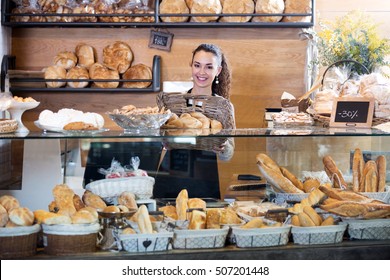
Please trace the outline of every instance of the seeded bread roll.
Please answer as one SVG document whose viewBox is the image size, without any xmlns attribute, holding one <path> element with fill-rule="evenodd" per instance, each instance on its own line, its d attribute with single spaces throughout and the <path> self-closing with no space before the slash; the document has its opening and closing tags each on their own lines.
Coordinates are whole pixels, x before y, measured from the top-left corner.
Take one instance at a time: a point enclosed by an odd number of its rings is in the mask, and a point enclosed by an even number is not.
<svg viewBox="0 0 390 280">
<path fill-rule="evenodd" d="M 95 63 L 95 57 L 96 57 L 95 53 L 96 53 L 93 47 L 83 43 L 81 43 L 76 46 L 75 52 L 78 59 L 78 65 L 84 67 L 88 69 L 91 66 Z"/>
<path fill-rule="evenodd" d="M 64 67 L 56 65 L 52 66 L 50 66 L 45 69 L 44 76 L 45 79 L 66 79 L 66 75 L 67 73 Z M 46 82 L 47 87 L 50 88 L 59 88 L 66 85 L 66 82 L 62 81 L 57 81 L 59 82 Z"/>
<path fill-rule="evenodd" d="M 77 62 L 77 57 L 75 54 L 75 53 L 68 51 L 64 51 L 59 53 L 54 57 L 54 65 L 56 65 L 62 67 L 66 70 L 68 70 L 76 66 Z"/>
</svg>

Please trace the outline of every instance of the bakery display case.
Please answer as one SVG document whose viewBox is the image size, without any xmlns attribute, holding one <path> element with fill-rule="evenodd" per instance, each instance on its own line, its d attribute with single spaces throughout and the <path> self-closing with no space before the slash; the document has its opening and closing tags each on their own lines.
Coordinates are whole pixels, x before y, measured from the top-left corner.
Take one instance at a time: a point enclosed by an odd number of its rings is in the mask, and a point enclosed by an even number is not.
<svg viewBox="0 0 390 280">
<path fill-rule="evenodd" d="M 291 0 L 286 3 L 282 1 L 276 1 L 275 5 L 264 5 L 260 3 L 256 6 L 253 1 L 247 1 L 241 6 L 235 6 L 235 1 L 230 1 L 222 8 L 220 1 L 213 1 L 205 3 L 197 3 L 190 9 L 183 0 L 173 3 L 163 0 L 135 1 L 119 1 L 114 4 L 107 1 L 93 1 L 77 5 L 61 5 L 54 1 L 39 2 L 38 6 L 16 5 L 14 1 L 2 0 L 2 25 L 16 27 L 48 27 L 52 26 L 65 27 L 129 27 L 146 28 L 155 27 L 160 28 L 183 27 L 187 28 L 198 27 L 224 28 L 231 27 L 282 28 L 305 28 L 314 26 L 315 14 L 315 0 L 306 0 L 296 6 Z"/>
<path fill-rule="evenodd" d="M 178 130 L 174 134 L 171 129 L 115 130 L 93 132 L 83 131 L 63 132 L 33 131 L 25 135 L 14 133 L 0 135 L 2 158 L 1 195 L 11 195 L 17 198 L 21 204 L 33 210 L 47 209 L 53 199 L 53 187 L 64 183 L 82 198 L 87 189 L 100 193 L 91 187 L 91 183 L 107 180 L 106 174 L 98 171 L 110 169 L 113 158 L 124 165 L 128 164 L 132 157 L 138 156 L 140 160 L 139 168 L 153 179 L 153 191 L 148 196 L 137 200 L 138 205 L 146 205 L 151 214 L 161 207 L 174 205 L 184 188 L 188 191 L 188 197 L 204 199 L 207 209 L 219 209 L 242 204 L 242 209 L 250 208 L 247 203 L 252 202 L 257 207 L 263 203 L 274 203 L 287 208 L 300 203 L 305 196 L 277 200 L 273 191 L 270 173 L 262 173 L 257 161 L 258 155 L 264 154 L 302 180 L 309 177 L 322 178 L 326 175 L 323 158 L 330 155 L 347 182 L 352 182 L 353 165 L 352 160 L 355 149 L 359 148 L 365 161 L 374 160 L 380 156 L 390 158 L 389 132 L 377 129 L 355 129 L 325 128 L 320 125 L 301 128 L 271 128 L 222 130 L 215 134 L 195 135 L 193 130 Z M 94 250 L 69 252 L 62 254 L 54 247 L 55 254 L 50 254 L 44 249 L 39 249 L 37 254 L 22 258 L 44 259 L 48 258 L 71 259 L 195 259 L 199 258 L 256 259 L 389 259 L 390 238 L 388 220 L 384 218 L 367 220 L 366 230 L 361 231 L 361 219 L 344 218 L 334 231 L 325 231 L 318 227 L 310 232 L 286 222 L 285 227 L 273 228 L 277 220 L 268 225 L 266 233 L 260 229 L 245 231 L 238 226 L 232 227 L 232 233 L 227 230 L 231 226 L 228 222 L 224 230 L 212 229 L 192 230 L 154 234 L 145 232 L 138 236 L 117 232 L 128 226 L 116 218 L 114 223 L 109 219 L 100 221 L 105 233 L 104 247 L 98 247 Z M 235 144 L 232 158 L 222 160 L 212 151 L 203 151 L 195 144 L 200 141 L 220 142 L 232 138 Z M 383 211 L 387 209 L 390 198 L 388 194 L 389 170 L 387 165 L 385 172 L 386 192 L 379 199 L 385 203 Z M 115 238 L 120 241 L 115 253 L 107 249 Z M 54 227 L 45 226 L 44 235 L 55 235 Z M 241 219 L 255 220 L 257 215 L 249 216 L 250 212 L 242 213 Z M 77 242 L 72 236 L 73 228 L 69 227 L 66 232 L 70 232 L 70 241 Z M 153 221 L 152 225 L 164 224 L 166 217 L 161 221 Z M 238 246 L 232 234 L 236 233 L 239 239 Z M 271 239 L 283 235 L 282 241 Z M 68 235 L 63 233 L 59 239 L 66 239 Z M 132 190 L 144 189 L 142 184 Z M 273 213 L 275 217 L 281 217 L 279 213 Z M 217 247 L 204 244 L 219 244 Z M 335 216 L 336 220 L 342 216 Z"/>
</svg>

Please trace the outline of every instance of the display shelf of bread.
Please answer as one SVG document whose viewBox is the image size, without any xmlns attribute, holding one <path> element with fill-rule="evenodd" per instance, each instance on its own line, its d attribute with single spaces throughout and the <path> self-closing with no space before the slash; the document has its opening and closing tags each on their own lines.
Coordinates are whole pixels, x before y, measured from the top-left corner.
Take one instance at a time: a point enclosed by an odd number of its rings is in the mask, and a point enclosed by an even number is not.
<svg viewBox="0 0 390 280">
<path fill-rule="evenodd" d="M 294 0 L 243 0 L 239 1 L 231 0 L 150 0 L 144 1 L 122 0 L 114 2 L 107 0 L 98 0 L 85 3 L 64 3 L 58 0 L 51 0 L 39 1 L 34 5 L 27 1 L 22 2 L 15 0 L 6 5 L 5 24 L 12 26 L 46 26 L 50 25 L 75 27 L 82 26 L 108 26 L 112 27 L 129 26 L 149 27 L 154 26 L 201 26 L 225 27 L 230 26 L 250 26 L 267 27 L 271 26 L 284 27 L 308 27 L 314 24 L 314 0 L 303 0 L 298 2 Z"/>
<path fill-rule="evenodd" d="M 116 41 L 106 45 L 101 51 L 102 61 L 98 61 L 99 56 L 96 49 L 92 46 L 82 42 L 76 45 L 74 50 L 63 50 L 57 53 L 52 59 L 52 63 L 41 71 L 24 71 L 12 69 L 7 69 L 8 74 L 10 81 L 10 91 L 16 93 L 21 91 L 26 92 L 106 92 L 114 91 L 119 92 L 158 92 L 160 89 L 160 70 L 161 58 L 157 55 L 153 56 L 152 66 L 148 66 L 146 62 L 133 63 L 134 59 L 134 54 L 129 44 L 123 41 Z"/>
</svg>

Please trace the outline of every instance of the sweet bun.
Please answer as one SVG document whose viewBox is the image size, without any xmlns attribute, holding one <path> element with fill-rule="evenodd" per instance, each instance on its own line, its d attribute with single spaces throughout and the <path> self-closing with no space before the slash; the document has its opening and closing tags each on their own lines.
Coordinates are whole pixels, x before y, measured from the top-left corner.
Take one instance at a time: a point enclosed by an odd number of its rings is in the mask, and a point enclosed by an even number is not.
<svg viewBox="0 0 390 280">
<path fill-rule="evenodd" d="M 66 75 L 66 79 L 81 79 L 79 80 L 85 79 L 89 79 L 89 73 L 87 69 L 83 67 L 79 66 L 75 66 L 68 71 Z M 88 81 L 72 82 L 68 81 L 70 82 L 67 82 L 67 85 L 72 88 L 85 88 L 89 83 Z"/>
<path fill-rule="evenodd" d="M 20 204 L 18 200 L 14 197 L 10 195 L 4 195 L 0 197 L 0 203 L 6 210 L 8 212 L 13 209 L 16 208 L 20 207 Z"/>
<path fill-rule="evenodd" d="M 95 51 L 93 47 L 83 43 L 81 43 L 76 46 L 75 52 L 78 59 L 78 65 L 84 67 L 88 68 L 95 63 Z"/>
<path fill-rule="evenodd" d="M 127 69 L 125 73 L 123 74 L 122 78 L 127 80 L 136 80 L 140 79 L 151 80 L 152 78 L 152 71 L 150 67 L 144 64 L 140 63 L 139 63 Z M 150 86 L 152 82 L 150 81 L 146 81 L 148 82 L 124 82 L 123 85 L 124 88 L 146 88 Z"/>
<path fill-rule="evenodd" d="M 20 208 L 15 208 L 10 211 L 9 214 L 9 219 L 15 224 L 21 226 L 30 226 L 33 224 L 34 220 L 34 213 L 29 209 L 25 207 L 18 207 Z"/>
<path fill-rule="evenodd" d="M 133 54 L 131 49 L 129 45 L 124 42 L 118 41 L 114 43 L 106 46 L 103 50 L 103 64 L 110 69 L 118 71 L 121 74 L 125 73 L 130 66 L 133 60 Z"/>
<path fill-rule="evenodd" d="M 65 68 L 61 66 L 55 65 L 54 66 L 50 66 L 45 69 L 44 74 L 44 78 L 47 79 L 66 79 L 66 75 L 67 73 Z M 46 82 L 47 87 L 52 88 L 59 88 L 66 85 L 66 82 L 62 81 L 54 82 Z"/>
<path fill-rule="evenodd" d="M 54 65 L 62 67 L 66 70 L 68 70 L 76 66 L 77 62 L 77 57 L 75 54 L 75 53 L 68 51 L 64 51 L 59 53 L 54 57 L 53 63 L 54 61 Z"/>
</svg>

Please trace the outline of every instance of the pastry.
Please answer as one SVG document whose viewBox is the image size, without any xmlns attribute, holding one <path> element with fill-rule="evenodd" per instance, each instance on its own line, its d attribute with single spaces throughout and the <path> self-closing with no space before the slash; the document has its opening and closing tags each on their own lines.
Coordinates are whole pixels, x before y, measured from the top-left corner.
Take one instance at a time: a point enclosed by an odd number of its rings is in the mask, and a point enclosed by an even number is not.
<svg viewBox="0 0 390 280">
<path fill-rule="evenodd" d="M 239 1 L 235 0 L 225 0 L 223 4 L 222 5 L 223 7 L 222 12 L 224 15 L 218 20 L 221 22 L 246 22 L 250 21 L 251 17 L 252 16 L 228 16 L 225 14 L 250 14 L 254 12 L 255 6 L 254 1 L 252 0 L 243 0 Z"/>
<path fill-rule="evenodd" d="M 150 67 L 144 64 L 140 63 L 130 67 L 123 75 L 122 78 L 126 80 L 151 80 L 152 78 L 152 71 Z M 123 85 L 124 88 L 146 88 L 150 86 L 152 82 L 151 81 L 148 81 L 144 82 L 124 82 Z"/>
<path fill-rule="evenodd" d="M 63 130 L 98 130 L 98 128 L 94 126 L 94 125 L 79 121 L 75 121 L 77 122 L 71 122 L 67 124 L 63 127 Z"/>
<path fill-rule="evenodd" d="M 103 64 L 111 70 L 115 70 L 121 74 L 125 73 L 128 68 L 130 67 L 133 60 L 133 54 L 131 49 L 129 45 L 124 42 L 118 41 L 103 48 Z"/>
<path fill-rule="evenodd" d="M 75 49 L 75 53 L 78 59 L 78 65 L 82 67 L 88 68 L 95 63 L 95 51 L 93 47 L 83 43 L 81 43 L 77 45 Z"/>
<path fill-rule="evenodd" d="M 101 82 L 95 81 L 94 81 L 93 85 L 100 88 L 116 88 L 119 86 L 119 74 L 117 70 L 111 70 L 99 63 L 95 63 L 90 67 L 89 72 L 90 78 L 96 80 L 102 79 L 109 80 L 118 80 L 118 81 Z"/>
<path fill-rule="evenodd" d="M 47 79 L 66 79 L 66 75 L 67 73 L 64 67 L 56 65 L 52 66 L 50 66 L 45 69 L 44 74 L 44 78 Z M 51 82 L 46 82 L 47 87 L 50 88 L 59 88 L 66 85 L 66 82 L 62 81 L 54 82 L 55 81 Z"/>
<path fill-rule="evenodd" d="M 55 56 L 53 61 L 54 65 L 59 66 L 65 69 L 66 70 L 68 70 L 76 66 L 77 62 L 77 58 L 75 54 L 72 52 L 68 51 L 64 51 L 59 53 Z"/>
<path fill-rule="evenodd" d="M 284 0 L 257 0 L 256 3 L 255 9 L 255 13 L 262 14 L 270 14 L 270 16 L 254 16 L 252 19 L 253 22 L 279 22 L 282 18 L 282 16 L 272 16 L 272 14 L 281 14 L 284 12 L 285 6 Z"/>
<path fill-rule="evenodd" d="M 9 212 L 13 209 L 15 208 L 19 208 L 20 206 L 20 204 L 18 200 L 14 197 L 10 195 L 4 195 L 0 197 L 0 204 L 5 208 L 7 212 Z"/>
<path fill-rule="evenodd" d="M 178 219 L 179 220 L 186 220 L 187 218 L 188 200 L 188 193 L 186 189 L 182 189 L 184 190 L 181 190 L 176 199 L 176 208 Z"/>
<path fill-rule="evenodd" d="M 89 79 L 89 73 L 87 69 L 83 67 L 79 66 L 75 66 L 68 71 L 66 75 L 66 79 L 77 79 L 82 80 Z M 86 88 L 84 87 L 88 86 L 89 82 L 87 81 L 81 82 L 83 81 L 78 82 L 72 81 L 74 82 L 68 81 L 67 84 L 69 87 L 74 88 Z"/>
<path fill-rule="evenodd" d="M 188 229 L 193 230 L 205 229 L 206 227 L 206 213 L 202 211 L 197 210 L 193 210 L 192 213 L 188 228 Z"/>
<path fill-rule="evenodd" d="M 222 6 L 219 0 L 193 0 L 192 7 L 191 5 L 190 12 L 192 14 L 209 14 L 213 15 L 214 14 L 218 16 L 192 16 L 191 19 L 192 22 L 206 22 L 215 21 L 219 18 L 219 14 L 221 14 L 222 10 Z"/>
<path fill-rule="evenodd" d="M 162 0 L 160 4 L 160 14 L 189 14 L 189 9 L 187 5 L 185 0 Z M 177 17 L 161 17 L 162 22 L 184 22 L 188 21 L 189 17 L 187 16 L 179 17 L 175 16 Z"/>
</svg>

